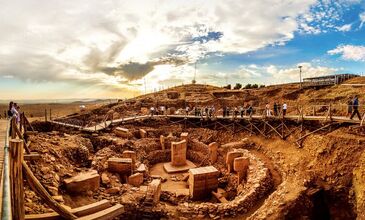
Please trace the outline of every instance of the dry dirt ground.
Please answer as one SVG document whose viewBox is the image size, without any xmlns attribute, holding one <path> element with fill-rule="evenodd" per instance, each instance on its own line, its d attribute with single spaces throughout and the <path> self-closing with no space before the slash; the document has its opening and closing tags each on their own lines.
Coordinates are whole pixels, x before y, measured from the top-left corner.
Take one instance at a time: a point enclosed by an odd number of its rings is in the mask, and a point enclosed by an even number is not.
<svg viewBox="0 0 365 220">
<path fill-rule="evenodd" d="M 33 126 L 39 130 L 38 134 L 30 136 L 31 150 L 39 152 L 42 158 L 31 167 L 36 176 L 49 191 L 63 204 L 72 207 L 76 207 L 104 199 L 124 205 L 126 212 L 120 219 L 141 219 L 147 213 L 150 219 L 308 219 L 365 219 L 365 128 L 343 124 L 332 129 L 318 132 L 305 138 L 300 149 L 295 142 L 300 133 L 293 133 L 287 140 L 283 140 L 272 134 L 267 138 L 242 131 L 235 133 L 223 129 L 197 128 L 175 124 L 161 119 L 134 123 L 121 126 L 129 129 L 133 135 L 131 138 L 119 138 L 114 133 L 115 126 L 97 134 L 90 134 L 67 130 L 45 123 L 33 122 Z M 339 85 L 321 89 L 298 89 L 296 85 L 274 86 L 255 90 L 235 91 L 228 91 L 215 87 L 200 85 L 187 85 L 99 108 L 61 120 L 69 122 L 88 124 L 102 120 L 107 112 L 113 110 L 115 118 L 144 113 L 145 109 L 152 105 L 164 105 L 170 108 L 183 108 L 186 104 L 191 105 L 235 105 L 251 102 L 258 106 L 278 100 L 284 100 L 292 106 L 300 104 L 345 104 L 349 96 L 360 95 L 360 104 L 365 98 L 365 88 Z M 227 191 L 228 204 L 220 203 L 210 195 L 204 201 L 194 201 L 186 195 L 187 190 L 183 175 L 166 175 L 161 168 L 161 163 L 170 161 L 169 147 L 162 151 L 159 136 L 173 136 L 171 140 L 177 140 L 182 132 L 189 132 L 188 159 L 200 166 L 210 165 L 206 160 L 206 146 L 212 142 L 220 143 L 218 161 L 212 165 L 219 170 L 219 187 Z M 137 160 L 147 166 L 148 170 L 141 187 L 133 187 L 126 182 L 124 177 L 108 171 L 106 162 L 109 157 L 120 157 L 124 150 L 134 150 L 137 154 Z M 97 170 L 102 177 L 100 188 L 95 191 L 77 195 L 71 194 L 65 189 L 64 179 L 91 169 Z M 246 150 L 254 163 L 250 164 L 250 170 L 246 184 L 236 186 L 237 176 L 228 173 L 225 164 L 226 153 L 234 149 Z M 147 209 L 144 205 L 145 188 L 152 179 L 151 175 L 160 175 L 167 181 L 163 183 L 160 203 L 151 209 Z M 27 187 L 26 194 L 26 213 L 42 213 L 52 211 Z M 318 123 L 305 126 L 302 135 L 322 125 Z M 141 127 L 148 132 L 148 138 L 141 138 L 138 131 Z M 362 83 L 364 78 L 350 80 L 349 83 Z M 294 128 L 292 124 L 288 124 L 289 128 Z"/>
</svg>

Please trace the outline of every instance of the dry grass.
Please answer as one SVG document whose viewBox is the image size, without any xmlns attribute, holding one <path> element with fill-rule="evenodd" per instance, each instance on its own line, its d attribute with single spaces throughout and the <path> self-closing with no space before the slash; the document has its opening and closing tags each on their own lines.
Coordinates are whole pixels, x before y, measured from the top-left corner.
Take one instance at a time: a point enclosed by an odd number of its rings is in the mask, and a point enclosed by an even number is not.
<svg viewBox="0 0 365 220">
<path fill-rule="evenodd" d="M 80 103 L 72 103 L 64 104 L 54 103 L 50 103 L 48 104 L 26 104 L 22 105 L 20 104 L 21 111 L 26 113 L 27 117 L 31 118 L 35 118 L 44 117 L 46 111 L 47 111 L 48 118 L 51 111 L 52 117 L 53 118 L 55 118 L 64 116 L 80 112 Z M 93 109 L 101 106 L 103 104 L 91 103 L 86 103 L 88 104 L 83 103 L 82 105 L 85 105 L 86 109 Z M 3 104 L 0 105 L 0 109 L 1 117 L 3 118 L 6 113 L 8 106 Z"/>
</svg>

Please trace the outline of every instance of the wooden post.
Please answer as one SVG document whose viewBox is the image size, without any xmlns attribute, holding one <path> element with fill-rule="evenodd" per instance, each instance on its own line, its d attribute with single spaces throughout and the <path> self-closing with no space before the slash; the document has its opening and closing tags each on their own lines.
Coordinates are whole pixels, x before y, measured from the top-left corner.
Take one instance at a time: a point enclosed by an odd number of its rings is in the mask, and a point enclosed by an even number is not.
<svg viewBox="0 0 365 220">
<path fill-rule="evenodd" d="M 47 109 L 45 109 L 45 120 L 47 123 Z"/>
<path fill-rule="evenodd" d="M 330 102 L 329 107 L 329 117 L 332 122 L 332 106 Z"/>
<path fill-rule="evenodd" d="M 23 151 L 23 140 L 17 139 L 11 139 L 9 143 L 10 143 L 10 181 L 12 210 L 12 215 L 13 219 L 19 220 L 23 220 L 25 216 L 24 205 L 24 196 L 23 177 L 22 173 Z"/>
<path fill-rule="evenodd" d="M 50 109 L 49 112 L 49 119 L 52 120 L 52 109 Z"/>
<path fill-rule="evenodd" d="M 10 134 L 12 139 L 15 139 L 17 134 L 16 131 L 17 128 L 16 125 L 17 127 L 16 123 L 16 119 L 14 116 L 11 120 L 11 126 L 10 124 L 11 128 L 11 134 Z"/>
</svg>

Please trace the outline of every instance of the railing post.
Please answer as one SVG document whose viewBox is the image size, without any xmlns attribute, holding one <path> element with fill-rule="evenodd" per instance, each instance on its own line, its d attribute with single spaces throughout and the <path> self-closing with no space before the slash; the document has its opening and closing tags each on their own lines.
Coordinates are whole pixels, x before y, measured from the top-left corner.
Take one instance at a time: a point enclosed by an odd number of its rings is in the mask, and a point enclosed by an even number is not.
<svg viewBox="0 0 365 220">
<path fill-rule="evenodd" d="M 10 128 L 11 132 L 10 135 L 12 139 L 15 139 L 17 135 L 16 132 L 16 128 L 14 127 L 18 126 L 16 124 L 16 119 L 13 115 L 13 118 L 11 118 Z"/>
<path fill-rule="evenodd" d="M 330 102 L 329 107 L 329 117 L 331 121 L 332 119 L 332 106 Z"/>
<path fill-rule="evenodd" d="M 23 152 L 23 144 L 24 144 L 23 140 L 17 139 L 11 139 L 9 143 L 10 143 L 10 180 L 12 204 L 12 213 L 13 219 L 23 220 L 25 215 L 24 206 L 24 199 L 23 176 L 22 172 Z"/>
<path fill-rule="evenodd" d="M 49 115 L 49 119 L 52 120 L 52 109 L 50 109 Z"/>
<path fill-rule="evenodd" d="M 47 122 L 47 109 L 45 109 L 45 122 Z"/>
</svg>

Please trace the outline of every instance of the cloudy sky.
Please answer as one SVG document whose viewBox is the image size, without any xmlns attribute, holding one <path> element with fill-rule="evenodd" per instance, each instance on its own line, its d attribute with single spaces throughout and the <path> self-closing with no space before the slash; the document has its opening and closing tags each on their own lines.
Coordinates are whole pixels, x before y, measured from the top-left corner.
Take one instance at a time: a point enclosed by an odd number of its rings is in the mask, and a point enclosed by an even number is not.
<svg viewBox="0 0 365 220">
<path fill-rule="evenodd" d="M 273 84 L 298 81 L 298 65 L 302 65 L 304 77 L 317 76 L 334 73 L 365 73 L 365 0 L 355 0 L 206 0 L 136 0 L 132 1 L 94 0 L 14 0 L 1 2 L 0 11 L 0 99 L 118 98 L 135 96 L 142 93 L 192 82 L 196 65 L 196 82 L 219 85 L 242 83 Z"/>
</svg>

